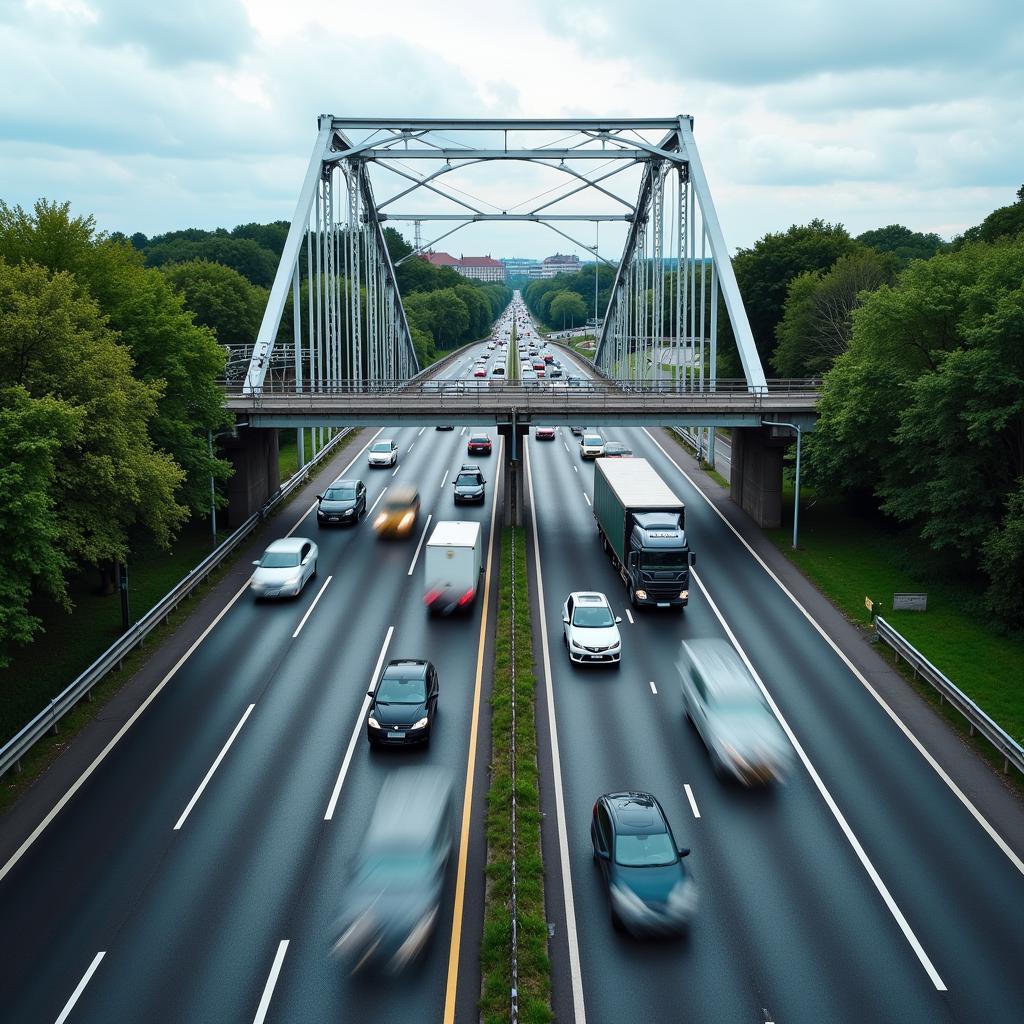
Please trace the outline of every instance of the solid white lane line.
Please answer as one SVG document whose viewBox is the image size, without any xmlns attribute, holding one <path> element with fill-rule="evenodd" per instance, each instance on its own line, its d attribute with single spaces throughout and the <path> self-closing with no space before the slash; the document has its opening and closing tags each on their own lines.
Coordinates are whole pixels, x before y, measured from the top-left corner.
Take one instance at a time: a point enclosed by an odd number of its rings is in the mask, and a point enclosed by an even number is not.
<svg viewBox="0 0 1024 1024">
<path fill-rule="evenodd" d="M 649 681 L 649 685 L 653 695 L 657 695 L 658 692 L 656 687 L 654 681 Z"/>
<path fill-rule="evenodd" d="M 359 738 L 370 699 L 368 693 L 363 699 L 347 749 L 324 817 L 325 822 L 332 819 L 353 754 L 355 745 Z M 379 674 L 394 632 L 395 626 L 391 625 L 388 629 L 372 676 L 367 690 L 371 689 Z"/>
<path fill-rule="evenodd" d="M 406 576 L 411 576 L 414 570 L 421 550 L 432 518 L 432 513 L 427 518 L 421 537 L 415 551 L 411 564 Z"/>
<path fill-rule="evenodd" d="M 573 1008 L 574 1024 L 585 1024 L 586 1021 L 573 890 L 569 856 L 566 819 L 554 703 L 550 654 L 545 615 L 540 614 L 540 629 L 545 677 L 545 690 L 551 746 L 558 839 L 565 910 Z M 524 447 L 524 457 L 530 502 L 530 522 L 532 526 L 539 609 L 547 608 L 544 597 L 539 538 L 529 449 Z"/>
<path fill-rule="evenodd" d="M 693 793 L 689 784 L 684 784 L 684 789 L 690 805 L 694 818 L 698 820 L 701 816 L 696 803 Z"/>
<path fill-rule="evenodd" d="M 445 471 L 440 485 L 440 489 L 443 490 L 446 482 L 449 471 L 447 468 Z"/>
<path fill-rule="evenodd" d="M 653 442 L 695 489 L 754 559 L 790 600 L 810 624 L 858 680 L 952 792 L 1020 873 L 1024 875 L 1024 862 L 988 821 L 871 684 L 808 611 L 714 504 L 689 475 L 647 429 L 643 428 Z"/>
<path fill-rule="evenodd" d="M 283 963 L 284 958 L 290 941 L 286 939 L 280 942 L 254 1018 L 253 1024 L 263 1024 L 266 1018 L 274 991 Z"/>
<path fill-rule="evenodd" d="M 309 608 L 303 617 L 292 635 L 293 639 L 297 637 L 301 631 L 307 620 L 312 613 L 327 587 L 333 578 L 333 576 L 329 575 L 314 599 Z"/>
<path fill-rule="evenodd" d="M 100 951 L 96 955 L 62 1010 L 54 1024 L 64 1024 L 88 983 L 104 957 L 106 951 Z"/>
<path fill-rule="evenodd" d="M 946 991 L 945 985 L 870 859 L 784 717 L 702 581 L 695 571 L 691 570 L 691 575 L 740 656 L 753 677 L 827 806 L 833 815 L 875 887 L 937 990 Z"/>
<path fill-rule="evenodd" d="M 634 620 L 632 615 L 630 609 L 626 608 L 625 613 L 630 624 L 634 624 Z"/>
<path fill-rule="evenodd" d="M 383 497 L 386 492 L 388 488 L 386 486 L 378 496 L 378 497 L 370 507 L 367 513 L 367 517 L 369 516 Z"/>
<path fill-rule="evenodd" d="M 584 490 L 583 494 L 584 498 L 588 505 L 589 507 L 591 504 L 591 502 L 586 492 Z"/>
<path fill-rule="evenodd" d="M 256 705 L 250 703 L 237 724 L 204 778 L 172 830 L 180 830 L 191 811 L 201 796 L 242 727 Z"/>
<path fill-rule="evenodd" d="M 426 428 L 424 427 L 419 430 L 417 437 L 421 436 L 424 432 Z"/>
</svg>

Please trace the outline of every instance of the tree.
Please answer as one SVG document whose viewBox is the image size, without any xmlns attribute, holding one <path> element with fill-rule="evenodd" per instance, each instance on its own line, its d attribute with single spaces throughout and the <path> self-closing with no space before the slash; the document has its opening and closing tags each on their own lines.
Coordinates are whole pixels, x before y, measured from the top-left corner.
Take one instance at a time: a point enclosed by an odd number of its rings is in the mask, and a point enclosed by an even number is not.
<svg viewBox="0 0 1024 1024">
<path fill-rule="evenodd" d="M 64 560 L 101 567 L 127 557 L 130 530 L 147 529 L 160 544 L 167 545 L 188 514 L 175 498 L 185 476 L 172 457 L 152 444 L 150 429 L 162 391 L 162 383 L 136 380 L 131 355 L 109 327 L 94 300 L 79 288 L 69 273 L 51 274 L 46 268 L 30 263 L 14 266 L 0 258 L 0 389 L 21 389 L 31 398 L 51 397 L 73 411 L 80 427 L 71 442 L 54 450 L 53 506 L 58 509 L 56 543 Z"/>
<path fill-rule="evenodd" d="M 574 291 L 566 290 L 561 290 L 554 293 L 549 306 L 549 322 L 558 323 L 568 321 L 569 326 L 575 326 L 577 320 L 582 322 L 586 319 L 587 307 L 581 296 Z"/>
<path fill-rule="evenodd" d="M 203 237 L 193 239 L 181 238 L 171 238 L 167 240 L 152 240 L 145 251 L 146 266 L 161 267 L 169 263 L 180 263 L 203 259 L 219 263 L 232 268 L 245 277 L 253 284 L 268 288 L 272 285 L 279 261 L 277 255 L 250 238 L 234 238 L 226 234 L 203 233 Z"/>
<path fill-rule="evenodd" d="M 5 554 L 0 563 L 0 668 L 8 665 L 12 646 L 29 642 L 38 630 L 41 622 L 27 611 L 32 591 L 46 591 L 64 605 L 68 605 L 65 575 L 70 567 L 70 559 L 59 543 L 60 516 L 55 501 L 58 459 L 62 450 L 71 450 L 81 435 L 85 412 L 51 396 L 33 398 L 23 386 L 0 389 L 0 546 Z"/>
<path fill-rule="evenodd" d="M 777 346 L 771 362 L 781 377 L 799 377 L 818 376 L 830 369 L 836 357 L 848 348 L 852 329 L 852 314 L 859 304 L 863 293 L 875 290 L 883 283 L 891 283 L 896 273 L 896 257 L 881 254 L 867 247 L 861 246 L 838 259 L 828 271 L 809 271 L 794 278 L 789 285 L 783 317 L 776 329 Z"/>
<path fill-rule="evenodd" d="M 1020 582 L 1024 577 L 1024 479 L 1020 479 L 1017 487 L 1008 497 L 1005 514 L 1000 525 L 983 544 L 982 566 L 990 581 L 986 597 L 989 609 L 1004 623 L 1013 628 L 1024 628 L 1024 603 L 1020 598 Z"/>
<path fill-rule="evenodd" d="M 265 291 L 251 284 L 240 274 L 228 267 L 204 260 L 166 265 L 163 269 L 163 274 L 172 287 L 182 295 L 186 308 L 192 312 L 196 323 L 212 330 L 221 345 L 252 345 L 258 333 L 267 296 Z"/>
<path fill-rule="evenodd" d="M 915 232 L 903 225 L 894 224 L 881 228 L 867 231 L 858 236 L 855 240 L 882 253 L 891 254 L 897 258 L 901 267 L 915 259 L 927 259 L 948 247 L 938 234 Z"/>
</svg>

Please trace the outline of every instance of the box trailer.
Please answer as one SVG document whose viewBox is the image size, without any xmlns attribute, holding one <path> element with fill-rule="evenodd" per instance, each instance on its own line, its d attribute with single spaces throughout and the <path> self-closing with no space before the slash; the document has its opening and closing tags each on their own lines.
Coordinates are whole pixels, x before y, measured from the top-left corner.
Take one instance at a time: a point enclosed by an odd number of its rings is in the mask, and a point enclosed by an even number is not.
<svg viewBox="0 0 1024 1024">
<path fill-rule="evenodd" d="M 469 607 L 475 599 L 480 585 L 482 542 L 481 523 L 464 521 L 438 521 L 427 543 L 424 555 L 425 580 L 426 586 L 424 602 L 430 612 L 437 614 L 447 614 Z"/>
</svg>

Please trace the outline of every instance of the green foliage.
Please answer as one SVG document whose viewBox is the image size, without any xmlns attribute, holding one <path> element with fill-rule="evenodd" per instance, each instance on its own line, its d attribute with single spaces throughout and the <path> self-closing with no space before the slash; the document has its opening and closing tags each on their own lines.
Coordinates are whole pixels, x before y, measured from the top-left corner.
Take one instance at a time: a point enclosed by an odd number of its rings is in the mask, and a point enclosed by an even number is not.
<svg viewBox="0 0 1024 1024">
<path fill-rule="evenodd" d="M 269 288 L 273 281 L 279 260 L 277 255 L 250 237 L 231 237 L 226 231 L 202 232 L 193 229 L 187 232 L 175 232 L 152 239 L 145 250 L 146 266 L 160 267 L 170 263 L 181 263 L 204 259 L 230 267 L 256 285 Z"/>
<path fill-rule="evenodd" d="M 577 319 L 582 320 L 602 315 L 607 307 L 615 275 L 614 269 L 603 264 L 590 264 L 574 274 L 560 274 L 553 278 L 531 280 L 523 291 L 524 301 L 534 318 L 547 325 L 550 329 L 561 328 L 561 314 L 556 318 L 552 318 L 551 307 L 555 294 L 561 292 L 576 293 L 585 309 L 582 314 L 577 313 Z M 598 286 L 597 308 L 600 312 L 595 312 L 594 299 L 595 272 Z"/>
<path fill-rule="evenodd" d="M 185 307 L 194 314 L 195 323 L 212 330 L 218 342 L 223 345 L 252 345 L 257 335 L 267 298 L 267 292 L 253 285 L 239 273 L 226 266 L 204 260 L 170 264 L 163 268 L 164 276 L 174 290 L 183 296 Z"/>
<path fill-rule="evenodd" d="M 863 294 L 895 279 L 897 259 L 863 246 L 859 246 L 839 258 L 828 271 L 812 270 L 799 275 L 789 283 L 783 317 L 776 327 L 777 346 L 771 362 L 781 377 L 805 377 L 821 375 L 830 369 L 836 357 L 848 348 L 852 329 L 852 314 L 860 303 Z"/>
<path fill-rule="evenodd" d="M 1017 192 L 1017 201 L 1011 205 L 999 208 L 990 213 L 980 225 L 969 229 L 960 237 L 954 240 L 953 247 L 958 249 L 977 240 L 992 242 L 1005 237 L 1015 237 L 1024 231 L 1024 184 Z"/>
<path fill-rule="evenodd" d="M 587 305 L 578 293 L 568 290 L 561 290 L 550 294 L 553 296 L 549 304 L 549 320 L 556 324 L 560 322 L 571 327 L 576 326 L 577 321 L 581 322 L 585 321 L 587 314 Z"/>
<path fill-rule="evenodd" d="M 982 564 L 990 583 L 987 595 L 987 606 L 1000 620 L 1012 627 L 1019 629 L 1024 628 L 1024 603 L 1020 599 L 1021 582 L 1024 578 L 1024 479 L 1020 479 L 1015 491 L 1011 492 L 1006 504 L 1006 511 L 1000 524 L 983 543 Z"/>
<path fill-rule="evenodd" d="M 909 265 L 894 286 L 881 286 L 855 312 L 852 344 L 826 376 L 819 408 L 819 423 L 806 448 L 810 482 L 843 490 L 874 493 L 885 513 L 914 526 L 933 549 L 958 560 L 968 572 L 984 569 L 992 582 L 990 600 L 1007 622 L 1024 600 L 1019 585 L 1008 595 L 997 583 L 995 550 L 1011 559 L 1018 532 L 1019 505 L 1014 495 L 1024 474 L 1024 270 L 1024 237 L 992 245 L 979 243 Z"/>
<path fill-rule="evenodd" d="M 881 228 L 867 231 L 856 237 L 857 241 L 882 253 L 892 254 L 898 260 L 901 267 L 916 259 L 927 259 L 948 248 L 946 244 L 937 233 L 926 233 L 915 232 L 903 225 L 894 224 Z"/>
</svg>

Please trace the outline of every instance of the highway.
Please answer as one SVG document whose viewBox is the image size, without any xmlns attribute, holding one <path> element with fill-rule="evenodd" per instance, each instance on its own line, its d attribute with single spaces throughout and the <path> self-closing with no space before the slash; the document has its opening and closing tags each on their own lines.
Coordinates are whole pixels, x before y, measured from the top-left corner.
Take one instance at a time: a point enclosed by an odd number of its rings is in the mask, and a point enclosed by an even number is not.
<svg viewBox="0 0 1024 1024">
<path fill-rule="evenodd" d="M 617 428 L 606 433 L 648 459 L 687 504 L 687 534 L 698 559 L 686 612 L 629 609 L 623 585 L 601 549 L 592 512 L 593 465 L 582 461 L 568 429 L 558 429 L 554 442 L 529 439 L 527 452 L 535 613 L 544 618 L 543 691 L 551 705 L 541 717 L 549 785 L 545 798 L 549 915 L 564 922 L 553 945 L 556 1012 L 559 1019 L 614 1024 L 625 1021 L 937 1021 L 1024 1020 L 1024 924 L 1024 865 L 1002 850 L 848 667 L 752 556 L 680 468 L 662 432 Z M 622 789 L 650 790 L 662 801 L 699 887 L 700 905 L 688 939 L 644 943 L 615 933 L 589 838 L 591 807 L 599 794 Z M 718 780 L 698 735 L 686 722 L 674 663 L 683 637 L 727 637 L 748 657 L 802 752 L 788 782 L 760 793 Z M 603 590 L 622 619 L 623 653 L 620 669 L 571 666 L 562 644 L 561 605 L 569 591 Z M 552 711 L 557 739 L 557 770 L 548 728 Z M 564 805 L 564 837 L 557 835 L 559 797 Z"/>
<path fill-rule="evenodd" d="M 421 541 L 428 519 L 478 519 L 484 526 L 484 557 L 489 552 L 501 449 L 479 459 L 489 486 L 484 506 L 453 506 L 450 481 L 465 457 L 466 436 L 457 428 L 450 433 L 411 428 L 379 434 L 394 437 L 401 451 L 397 469 L 368 469 L 361 444 L 337 460 L 367 484 L 369 508 L 394 484 L 418 484 L 423 507 L 410 539 L 376 540 L 368 518 L 352 528 L 318 530 L 312 506 L 292 531 L 319 544 L 318 573 L 297 600 L 256 603 L 243 587 L 203 642 L 51 823 L 0 881 L 4 956 L 0 970 L 0 1018 L 9 1022 L 302 1021 L 476 1020 L 484 849 L 479 824 L 489 742 L 485 705 L 490 673 L 478 673 L 483 593 L 468 617 L 433 620 L 424 612 Z M 328 958 L 329 935 L 354 858 L 384 777 L 398 764 L 441 764 L 453 773 L 460 826 L 474 714 L 478 719 L 471 843 L 466 844 L 464 899 L 455 900 L 461 853 L 458 842 L 447 870 L 440 921 L 421 964 L 384 984 Z M 365 694 L 381 664 L 395 657 L 427 657 L 438 667 L 440 706 L 429 750 L 370 752 L 365 737 Z M 286 531 L 287 513 L 273 521 L 267 541 Z M 465 373 L 473 353 L 468 353 L 445 373 Z"/>
</svg>

